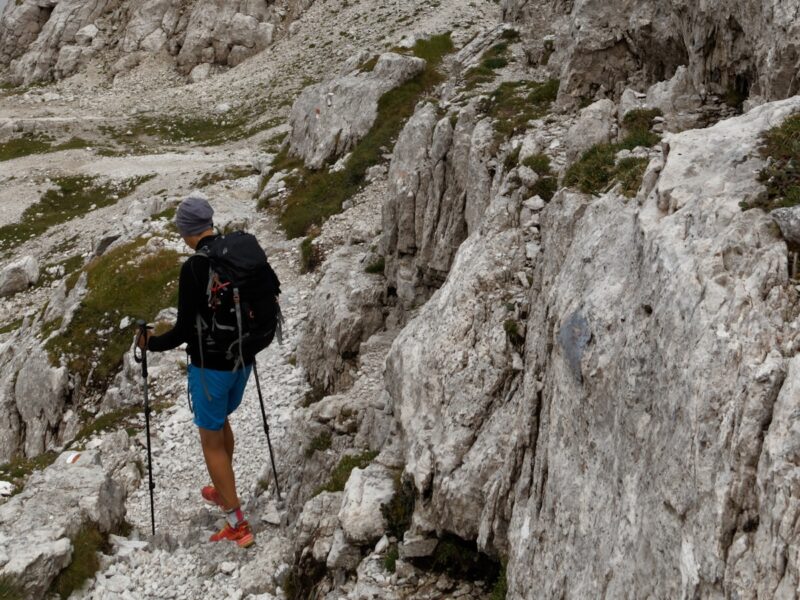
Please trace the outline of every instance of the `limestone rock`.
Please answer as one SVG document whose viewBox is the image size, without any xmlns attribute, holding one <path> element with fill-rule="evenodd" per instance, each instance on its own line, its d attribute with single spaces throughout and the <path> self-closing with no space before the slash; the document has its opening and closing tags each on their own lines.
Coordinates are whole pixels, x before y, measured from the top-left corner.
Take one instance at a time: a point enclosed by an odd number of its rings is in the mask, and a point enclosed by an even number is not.
<svg viewBox="0 0 800 600">
<path fill-rule="evenodd" d="M 389 502 L 395 494 L 393 473 L 385 467 L 377 463 L 372 463 L 364 469 L 354 468 L 345 487 L 342 505 L 338 517 L 345 535 L 348 541 L 361 545 L 371 544 L 378 540 L 384 533 L 386 529 L 386 523 L 381 511 L 381 506 Z"/>
<path fill-rule="evenodd" d="M 337 529 L 334 534 L 333 541 L 330 552 L 327 558 L 326 565 L 329 569 L 344 569 L 349 571 L 353 571 L 361 561 L 361 552 L 357 545 L 350 544 L 341 529 Z"/>
<path fill-rule="evenodd" d="M 308 168 L 318 169 L 330 160 L 346 154 L 367 134 L 377 117 L 378 101 L 384 94 L 411 79 L 423 71 L 426 63 L 421 59 L 390 53 L 382 54 L 371 72 L 349 74 L 330 81 L 305 88 L 293 105 L 290 118 L 292 129 L 289 140 L 290 153 L 303 159 Z"/>
<path fill-rule="evenodd" d="M 616 135 L 616 117 L 617 108 L 612 101 L 605 99 L 594 103 L 582 110 L 576 123 L 569 129 L 565 141 L 567 148 L 567 156 L 568 164 L 576 161 L 585 151 L 598 144 L 610 142 Z"/>
<path fill-rule="evenodd" d="M 10 559 L 0 570 L 0 575 L 9 575 L 19 582 L 32 597 L 42 597 L 53 579 L 71 561 L 72 547 L 70 540 L 85 525 L 95 526 L 102 532 L 109 532 L 123 521 L 125 510 L 125 492 L 105 470 L 102 457 L 97 451 L 84 451 L 76 455 L 70 452 L 60 455 L 53 465 L 31 476 L 24 490 L 0 507 L 0 526 L 3 532 L 3 547 L 7 549 Z"/>
<path fill-rule="evenodd" d="M 339 527 L 339 522 L 337 514 L 340 508 L 343 492 L 323 492 L 308 500 L 304 505 L 302 511 L 297 519 L 294 530 L 295 551 L 300 551 L 304 548 L 310 548 L 316 561 L 325 562 L 332 546 L 334 533 Z"/>
<path fill-rule="evenodd" d="M 425 301 L 444 281 L 459 245 L 478 225 L 488 203 L 493 180 L 489 163 L 492 154 L 493 134 L 489 120 L 479 120 L 474 106 L 469 106 L 461 112 L 454 129 L 449 118 L 439 119 L 434 106 L 427 104 L 419 108 L 408 122 L 398 138 L 389 171 L 390 196 L 383 209 L 383 231 L 380 251 L 386 258 L 386 277 L 404 307 L 413 307 Z"/>
<path fill-rule="evenodd" d="M 26 256 L 6 266 L 0 273 L 0 297 L 13 295 L 27 289 L 38 281 L 39 273 L 39 267 L 38 262 L 33 256 Z"/>
<path fill-rule="evenodd" d="M 769 100 L 785 98 L 800 91 L 800 81 L 796 76 L 800 62 L 797 46 L 800 24 L 797 18 L 798 0 L 772 0 L 755 4 L 748 0 L 722 0 L 709 5 L 685 0 L 610 2 L 603 0 L 586 0 L 578 3 L 519 0 L 506 0 L 503 4 L 504 19 L 515 23 L 522 29 L 532 48 L 539 47 L 544 36 L 554 34 L 554 53 L 547 66 L 562 76 L 561 99 L 593 98 L 598 90 L 618 96 L 628 87 L 644 90 L 661 80 L 670 79 L 682 65 L 686 65 L 688 77 L 699 94 L 712 93 L 723 95 L 731 88 L 747 94 L 759 95 Z"/>
<path fill-rule="evenodd" d="M 786 207 L 773 210 L 770 214 L 779 226 L 782 234 L 786 241 L 794 245 L 800 244 L 800 207 Z"/>
<path fill-rule="evenodd" d="M 328 258 L 325 265 L 325 272 L 315 291 L 305 330 L 298 346 L 297 359 L 306 367 L 311 384 L 329 391 L 348 386 L 352 381 L 349 371 L 349 364 L 359 353 L 360 345 L 383 326 L 383 286 L 381 278 L 365 273 L 362 261 L 364 250 L 355 246 L 348 246 L 339 249 Z"/>
</svg>

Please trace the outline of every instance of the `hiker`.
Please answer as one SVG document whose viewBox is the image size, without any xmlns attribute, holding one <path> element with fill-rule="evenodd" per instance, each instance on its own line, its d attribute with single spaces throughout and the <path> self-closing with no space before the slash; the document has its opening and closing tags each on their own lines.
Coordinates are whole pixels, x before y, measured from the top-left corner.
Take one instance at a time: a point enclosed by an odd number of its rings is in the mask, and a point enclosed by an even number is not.
<svg viewBox="0 0 800 600">
<path fill-rule="evenodd" d="M 233 467 L 234 437 L 228 417 L 240 406 L 253 365 L 255 354 L 271 342 L 280 318 L 277 296 L 280 292 L 280 285 L 263 252 L 253 236 L 240 232 L 224 236 L 214 233 L 213 210 L 206 198 L 191 195 L 177 209 L 175 223 L 186 244 L 196 252 L 184 262 L 180 273 L 177 323 L 171 330 L 157 337 L 149 333 L 140 339 L 140 345 L 154 352 L 168 351 L 186 342 L 189 357 L 188 384 L 190 403 L 199 432 L 204 459 L 213 485 L 202 487 L 201 494 L 203 499 L 220 507 L 225 513 L 226 524 L 222 530 L 211 536 L 210 541 L 229 540 L 244 548 L 254 544 L 254 534 L 243 513 L 237 491 Z M 249 282 L 245 284 L 233 282 L 233 276 Z M 250 329 L 244 339 L 241 334 L 249 324 Z"/>
</svg>

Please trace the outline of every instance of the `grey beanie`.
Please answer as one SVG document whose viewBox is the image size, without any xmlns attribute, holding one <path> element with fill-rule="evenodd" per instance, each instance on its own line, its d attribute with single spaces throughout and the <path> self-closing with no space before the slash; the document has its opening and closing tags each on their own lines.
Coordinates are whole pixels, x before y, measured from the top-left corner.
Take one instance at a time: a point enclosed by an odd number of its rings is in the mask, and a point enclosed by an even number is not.
<svg viewBox="0 0 800 600">
<path fill-rule="evenodd" d="M 177 210 L 175 218 L 175 223 L 181 235 L 186 236 L 190 236 L 199 234 L 213 227 L 213 216 L 214 212 L 207 199 L 202 194 L 192 194 L 181 202 Z"/>
</svg>

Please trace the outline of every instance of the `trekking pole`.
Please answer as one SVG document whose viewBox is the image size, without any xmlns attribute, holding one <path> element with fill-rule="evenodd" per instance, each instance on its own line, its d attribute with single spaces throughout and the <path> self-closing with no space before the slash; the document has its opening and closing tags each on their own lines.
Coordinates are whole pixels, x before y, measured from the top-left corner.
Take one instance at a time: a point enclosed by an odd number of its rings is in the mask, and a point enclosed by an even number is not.
<svg viewBox="0 0 800 600">
<path fill-rule="evenodd" d="M 267 440 L 270 458 L 277 494 L 278 502 L 282 502 L 277 473 L 270 437 L 268 424 L 258 374 L 256 364 L 254 360 L 253 368 L 263 421 L 263 425 Z"/>
<path fill-rule="evenodd" d="M 144 320 L 138 320 L 137 323 L 139 329 L 134 350 L 134 360 L 142 365 L 142 369 L 144 396 L 144 408 L 146 427 L 148 466 L 149 489 L 150 501 L 151 523 L 152 534 L 155 535 L 155 525 L 153 491 L 156 486 L 153 479 L 152 468 L 151 437 L 150 432 L 150 414 L 151 410 L 149 402 L 148 391 L 148 379 L 146 343 L 148 330 L 149 328 Z M 143 336 L 145 340 L 145 348 L 139 348 L 139 341 Z"/>
</svg>

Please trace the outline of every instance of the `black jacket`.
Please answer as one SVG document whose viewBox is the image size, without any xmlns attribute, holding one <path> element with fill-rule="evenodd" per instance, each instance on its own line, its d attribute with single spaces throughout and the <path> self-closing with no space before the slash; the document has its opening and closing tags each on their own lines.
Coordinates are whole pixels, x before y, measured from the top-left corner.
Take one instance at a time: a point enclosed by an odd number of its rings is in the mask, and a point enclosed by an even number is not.
<svg viewBox="0 0 800 600">
<path fill-rule="evenodd" d="M 187 348 L 192 365 L 201 366 L 198 335 L 195 325 L 198 312 L 206 322 L 211 322 L 212 313 L 207 301 L 207 290 L 209 278 L 209 261 L 205 256 L 196 254 L 187 259 L 181 269 L 179 281 L 178 315 L 176 324 L 171 330 L 160 336 L 153 336 L 148 343 L 148 350 L 160 352 L 176 348 L 183 343 L 187 343 Z M 235 360 L 227 360 L 224 356 L 203 354 L 202 367 L 217 370 L 233 370 Z M 197 250 L 212 243 L 219 236 L 213 235 L 200 239 Z"/>
</svg>

